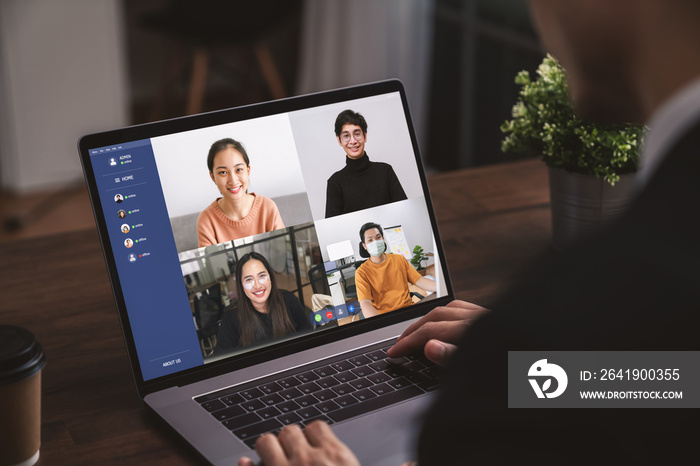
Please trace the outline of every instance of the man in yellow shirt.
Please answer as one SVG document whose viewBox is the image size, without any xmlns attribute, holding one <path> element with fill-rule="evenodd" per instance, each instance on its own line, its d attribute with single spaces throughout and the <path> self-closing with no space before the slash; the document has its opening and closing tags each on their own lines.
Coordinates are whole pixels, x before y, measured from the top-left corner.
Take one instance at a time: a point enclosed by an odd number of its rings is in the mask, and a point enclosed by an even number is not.
<svg viewBox="0 0 700 466">
<path fill-rule="evenodd" d="M 370 258 L 361 265 L 356 271 L 355 278 L 358 299 L 365 318 L 388 312 L 408 306 L 412 304 L 408 286 L 409 282 L 427 291 L 436 291 L 436 283 L 432 280 L 421 276 L 403 256 L 398 254 L 386 254 L 386 247 L 381 226 L 375 223 L 366 223 L 359 229 L 363 248 L 370 254 Z"/>
</svg>

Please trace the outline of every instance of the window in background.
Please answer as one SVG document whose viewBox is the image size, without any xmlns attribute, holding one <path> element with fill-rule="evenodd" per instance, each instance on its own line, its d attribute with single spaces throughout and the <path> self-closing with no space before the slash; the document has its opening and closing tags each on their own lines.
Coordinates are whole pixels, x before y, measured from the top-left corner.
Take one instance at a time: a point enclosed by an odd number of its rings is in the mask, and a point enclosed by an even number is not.
<svg viewBox="0 0 700 466">
<path fill-rule="evenodd" d="M 434 34 L 429 117 L 428 139 L 424 145 L 424 158 L 429 166 L 441 171 L 513 160 L 515 156 L 502 154 L 500 147 L 502 136 L 499 127 L 509 116 L 518 92 L 514 79 L 518 71 L 525 69 L 534 72 L 544 55 L 531 25 L 526 0 L 437 0 L 434 19 Z"/>
</svg>

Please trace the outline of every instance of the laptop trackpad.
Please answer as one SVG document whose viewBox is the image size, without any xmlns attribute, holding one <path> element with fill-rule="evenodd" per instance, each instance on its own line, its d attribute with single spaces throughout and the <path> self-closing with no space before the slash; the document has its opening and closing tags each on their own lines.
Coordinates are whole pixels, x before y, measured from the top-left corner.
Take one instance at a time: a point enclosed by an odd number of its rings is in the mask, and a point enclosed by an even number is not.
<svg viewBox="0 0 700 466">
<path fill-rule="evenodd" d="M 407 461 L 417 461 L 417 436 L 420 430 L 422 413 L 430 406 L 434 398 L 433 394 L 426 396 L 418 397 L 360 417 L 332 426 L 337 436 L 353 450 L 361 464 L 384 465 L 398 466 Z"/>
</svg>

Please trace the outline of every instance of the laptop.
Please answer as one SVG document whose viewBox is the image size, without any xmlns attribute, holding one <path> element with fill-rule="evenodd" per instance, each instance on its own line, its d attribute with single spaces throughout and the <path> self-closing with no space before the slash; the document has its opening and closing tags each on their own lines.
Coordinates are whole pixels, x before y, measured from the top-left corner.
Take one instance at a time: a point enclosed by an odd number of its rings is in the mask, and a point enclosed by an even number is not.
<svg viewBox="0 0 700 466">
<path fill-rule="evenodd" d="M 257 459 L 253 446 L 256 438 L 266 432 L 276 432 L 292 422 L 304 426 L 316 419 L 326 420 L 341 440 L 350 446 L 363 464 L 394 465 L 414 458 L 420 417 L 439 387 L 439 370 L 418 354 L 399 360 L 388 359 L 385 352 L 408 325 L 433 308 L 453 300 L 453 291 L 404 90 L 400 81 L 391 80 L 86 135 L 79 140 L 80 155 L 138 394 L 148 406 L 211 464 L 233 464 L 243 455 Z M 414 299 L 414 304 L 365 319 L 353 285 L 333 278 L 333 269 L 361 267 L 360 227 L 369 222 L 390 226 L 401 234 L 385 235 L 388 250 L 408 258 L 416 245 L 433 254 L 427 263 L 436 291 Z M 233 232 L 203 239 L 199 218 L 205 210 L 217 207 L 221 195 L 206 162 L 213 143 L 230 138 L 241 143 L 249 157 L 248 193 L 273 202 L 279 216 L 274 225 L 247 237 Z M 327 216 L 328 178 L 346 166 L 346 154 L 333 129 L 338 114 L 349 109 L 362 115 L 368 123 L 364 150 L 371 161 L 389 165 L 404 191 L 403 198 Z M 265 257 L 278 288 L 297 310 L 294 332 L 227 347 L 229 322 L 242 320 L 237 313 L 242 299 L 236 271 L 238 261 L 252 251 Z M 328 274 L 330 294 L 315 293 L 311 283 L 313 270 Z"/>
</svg>

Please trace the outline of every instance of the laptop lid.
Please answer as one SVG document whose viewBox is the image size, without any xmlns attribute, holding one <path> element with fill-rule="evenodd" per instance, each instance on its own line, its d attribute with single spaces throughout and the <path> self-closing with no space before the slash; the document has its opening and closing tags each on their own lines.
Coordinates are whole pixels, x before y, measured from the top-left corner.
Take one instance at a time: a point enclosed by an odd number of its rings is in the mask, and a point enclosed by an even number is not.
<svg viewBox="0 0 700 466">
<path fill-rule="evenodd" d="M 411 319 L 453 299 L 453 292 L 403 87 L 399 81 L 392 80 L 98 133 L 80 138 L 79 151 L 127 348 L 139 395 L 194 382 Z M 361 258 L 359 227 L 368 222 L 401 227 L 401 252 L 410 257 L 409 249 L 418 246 L 433 254 L 427 265 L 438 290 L 420 301 L 372 318 L 362 319 L 359 302 L 336 280 L 328 283 L 331 291 L 326 308 L 315 311 L 310 271 L 329 262 L 350 263 Z M 308 323 L 303 330 L 249 345 L 224 348 L 218 333 L 223 313 L 233 309 L 241 294 L 235 271 L 238 259 L 252 250 L 265 256 L 280 288 L 295 296 L 305 310 Z M 387 173 L 393 173 L 404 195 L 386 201 L 386 184 L 377 183 L 364 196 L 372 205 L 330 211 L 332 176 L 344 170 L 339 187 L 354 186 L 352 176 L 362 177 L 366 167 L 353 166 L 333 128 L 339 113 L 349 109 L 362 115 L 367 123 L 366 134 L 346 137 L 355 148 L 359 139 L 363 140 L 366 160 Z M 218 185 L 206 161 L 214 143 L 232 139 L 240 143 L 248 157 L 247 180 Z M 242 219 L 222 218 L 221 200 L 224 196 L 253 194 L 253 205 Z M 237 230 L 255 208 L 258 231 Z M 347 251 L 339 253 L 338 243 L 349 245 Z"/>
</svg>

